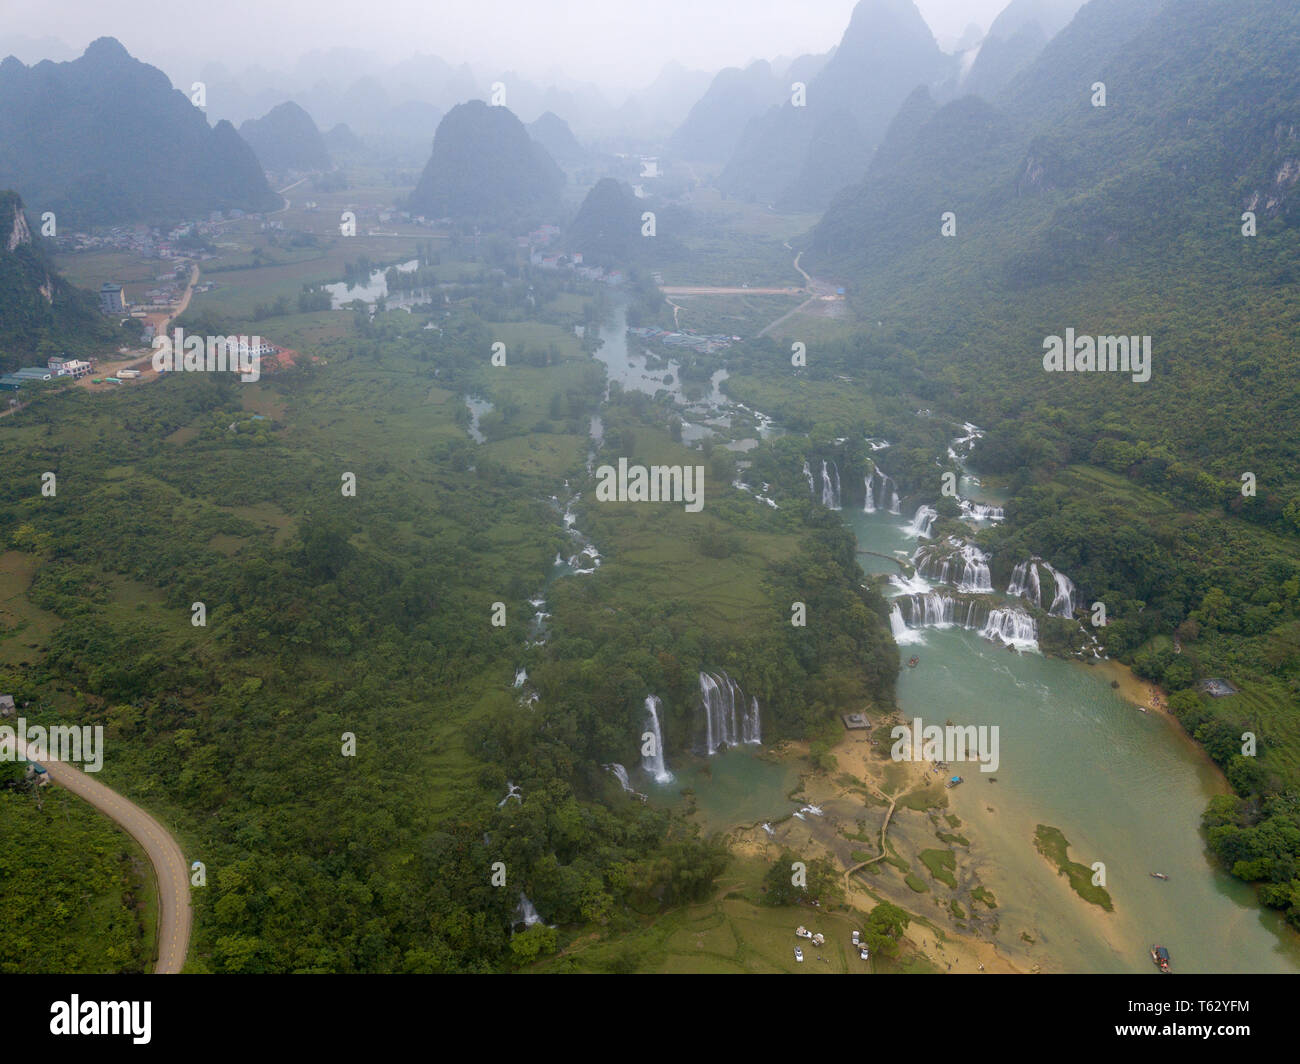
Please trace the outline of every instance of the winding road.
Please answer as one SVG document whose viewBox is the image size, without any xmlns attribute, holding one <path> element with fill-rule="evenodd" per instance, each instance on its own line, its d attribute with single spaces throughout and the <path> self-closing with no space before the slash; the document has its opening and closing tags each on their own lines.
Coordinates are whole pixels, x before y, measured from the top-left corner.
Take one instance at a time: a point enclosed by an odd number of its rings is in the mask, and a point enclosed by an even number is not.
<svg viewBox="0 0 1300 1064">
<path fill-rule="evenodd" d="M 187 957 L 192 924 L 192 907 L 189 889 L 189 870 L 182 852 L 174 838 L 147 812 L 68 763 L 37 759 L 54 782 L 83 799 L 115 822 L 142 846 L 154 868 L 159 902 L 157 953 L 154 974 L 179 974 Z M 24 744 L 19 740 L 17 751 L 19 757 L 29 760 Z"/>
</svg>

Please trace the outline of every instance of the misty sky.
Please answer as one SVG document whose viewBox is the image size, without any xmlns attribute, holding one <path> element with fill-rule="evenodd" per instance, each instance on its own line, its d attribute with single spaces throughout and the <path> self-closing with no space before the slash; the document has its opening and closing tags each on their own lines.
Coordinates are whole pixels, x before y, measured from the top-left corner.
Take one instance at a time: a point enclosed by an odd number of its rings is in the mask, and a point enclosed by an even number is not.
<svg viewBox="0 0 1300 1064">
<path fill-rule="evenodd" d="M 418 52 L 437 55 L 453 63 L 468 62 L 483 75 L 510 71 L 537 78 L 558 73 L 566 80 L 595 82 L 614 91 L 644 87 L 671 58 L 688 67 L 710 71 L 760 58 L 826 51 L 840 40 L 856 0 L 377 0 L 347 4 L 331 0 L 148 0 L 0 0 L 0 37 L 58 38 L 79 54 L 91 39 L 115 35 L 132 54 L 163 69 L 177 83 L 188 82 L 202 63 L 217 59 L 235 71 L 255 63 L 274 69 L 277 62 L 288 65 L 303 52 L 339 46 L 364 49 L 392 62 Z M 940 43 L 947 43 L 973 21 L 985 29 L 1008 0 L 916 0 Z"/>
</svg>

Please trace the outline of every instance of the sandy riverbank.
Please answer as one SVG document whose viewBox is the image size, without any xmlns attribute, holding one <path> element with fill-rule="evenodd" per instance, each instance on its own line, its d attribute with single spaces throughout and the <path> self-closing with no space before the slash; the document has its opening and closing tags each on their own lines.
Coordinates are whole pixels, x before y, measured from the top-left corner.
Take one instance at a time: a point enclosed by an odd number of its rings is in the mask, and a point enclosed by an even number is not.
<svg viewBox="0 0 1300 1064">
<path fill-rule="evenodd" d="M 889 901 L 913 913 L 913 921 L 903 941 L 904 953 L 921 953 L 942 973 L 997 973 L 1027 972 L 1031 968 L 1006 957 L 987 920 L 959 925 L 945 906 L 936 905 L 935 899 L 950 894 L 938 881 L 932 881 L 918 857 L 919 848 L 944 848 L 929 825 L 928 815 L 902 804 L 904 798 L 923 793 L 926 804 L 943 802 L 942 772 L 927 763 L 896 762 L 888 757 L 890 718 L 875 721 L 878 746 L 872 746 L 870 732 L 846 731 L 832 752 L 838 764 L 834 772 L 805 774 L 800 799 L 824 809 L 824 816 L 791 817 L 774 825 L 770 835 L 761 824 L 739 829 L 732 834 L 733 852 L 771 862 L 785 849 L 812 857 L 826 856 L 843 871 L 860 863 L 848 855 L 857 847 L 876 854 L 880 830 L 891 799 L 897 799 L 887 835 L 891 847 L 934 887 L 924 903 L 901 883 L 898 871 L 891 868 L 880 877 L 846 876 L 846 903 L 866 914 L 882 901 Z M 966 870 L 975 864 L 974 846 L 949 845 L 961 870 L 962 890 L 954 893 L 974 915 Z M 808 758 L 808 743 L 784 742 L 778 747 L 781 758 Z M 868 823 L 874 840 L 870 845 L 844 838 L 861 827 Z"/>
</svg>

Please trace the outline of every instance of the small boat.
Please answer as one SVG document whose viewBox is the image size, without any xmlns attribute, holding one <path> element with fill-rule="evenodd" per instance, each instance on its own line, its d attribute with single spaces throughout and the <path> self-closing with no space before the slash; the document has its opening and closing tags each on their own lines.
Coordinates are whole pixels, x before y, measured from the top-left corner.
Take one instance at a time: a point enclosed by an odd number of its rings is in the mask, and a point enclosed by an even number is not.
<svg viewBox="0 0 1300 1064">
<path fill-rule="evenodd" d="M 869 961 L 869 949 L 863 948 L 860 953 L 860 959 L 864 961 Z"/>
<path fill-rule="evenodd" d="M 812 934 L 804 926 L 800 926 L 796 929 L 795 933 L 797 937 L 806 938 L 811 938 Z"/>
<path fill-rule="evenodd" d="M 914 668 L 919 664 L 919 657 L 914 656 L 908 660 L 908 666 Z"/>
<path fill-rule="evenodd" d="M 1151 877 L 1161 880 L 1169 880 L 1169 875 L 1159 872 L 1150 872 Z"/>
<path fill-rule="evenodd" d="M 825 940 L 823 935 L 820 933 L 816 933 L 810 938 L 813 944 L 819 947 L 823 945 Z"/>
<path fill-rule="evenodd" d="M 948 788 L 952 788 L 964 782 L 963 778 L 959 776 L 954 776 L 949 780 L 945 786 Z"/>
<path fill-rule="evenodd" d="M 1164 973 L 1170 973 L 1170 958 L 1168 950 L 1164 947 L 1156 945 L 1152 945 L 1150 953 L 1153 961 L 1160 969 Z"/>
<path fill-rule="evenodd" d="M 797 962 L 802 963 L 804 959 L 802 950 L 798 947 L 795 947 L 794 952 L 795 958 Z"/>
</svg>

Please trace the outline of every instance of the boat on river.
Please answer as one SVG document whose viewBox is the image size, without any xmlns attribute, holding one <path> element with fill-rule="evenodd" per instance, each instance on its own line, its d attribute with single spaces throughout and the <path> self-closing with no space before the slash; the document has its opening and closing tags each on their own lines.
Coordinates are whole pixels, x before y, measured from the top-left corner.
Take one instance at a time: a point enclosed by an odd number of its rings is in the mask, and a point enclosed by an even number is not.
<svg viewBox="0 0 1300 1064">
<path fill-rule="evenodd" d="M 1169 880 L 1169 875 L 1159 872 L 1150 872 L 1151 877 L 1161 880 Z"/>
<path fill-rule="evenodd" d="M 1151 956 L 1153 961 L 1160 969 L 1164 973 L 1170 973 L 1170 958 L 1169 951 L 1164 947 L 1157 945 L 1152 945 L 1151 950 Z"/>
</svg>

